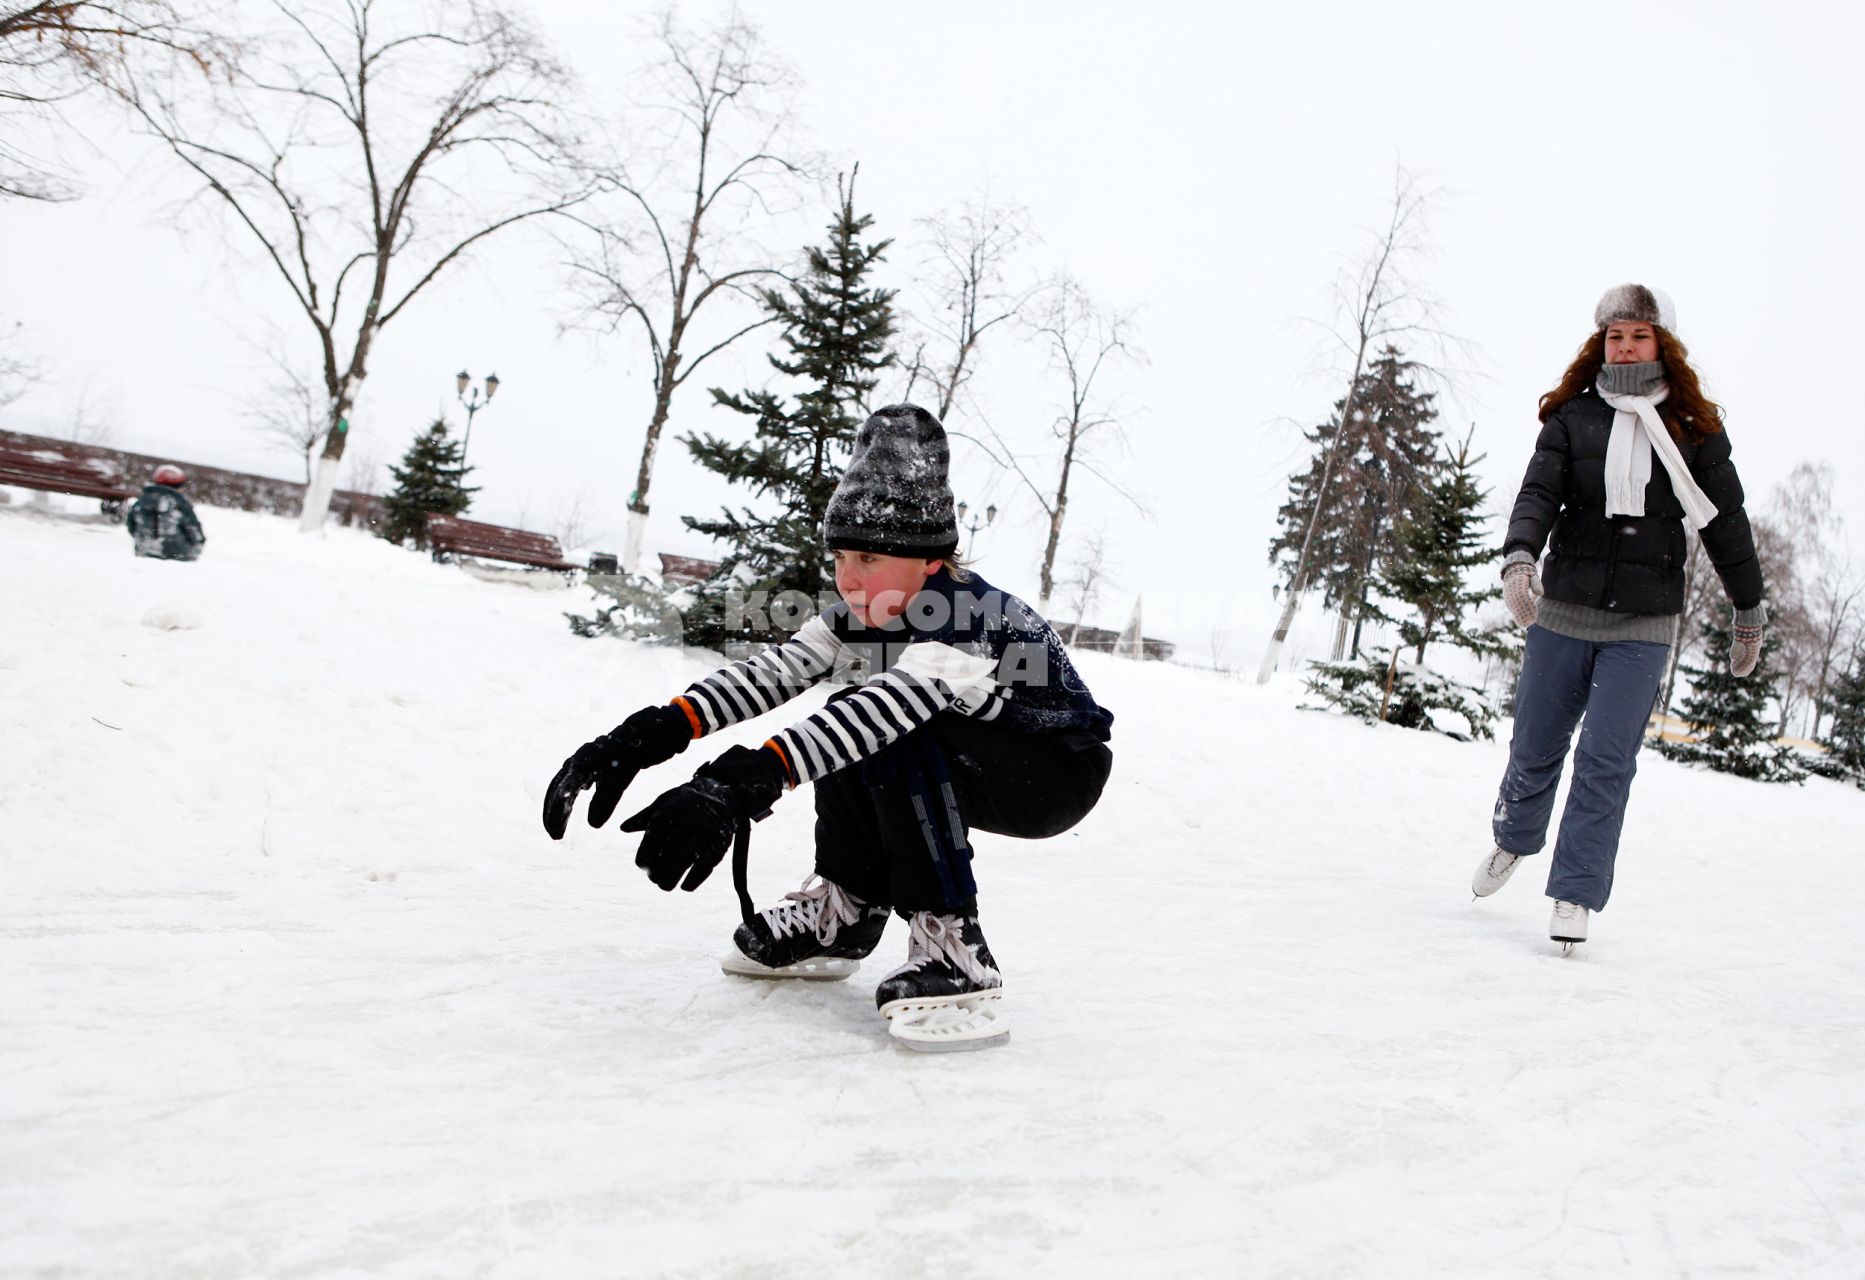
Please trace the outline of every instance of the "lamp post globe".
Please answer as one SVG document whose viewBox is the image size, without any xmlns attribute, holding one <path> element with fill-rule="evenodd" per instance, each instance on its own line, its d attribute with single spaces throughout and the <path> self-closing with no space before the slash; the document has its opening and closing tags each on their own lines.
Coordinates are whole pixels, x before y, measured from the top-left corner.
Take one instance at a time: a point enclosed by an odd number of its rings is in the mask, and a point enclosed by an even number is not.
<svg viewBox="0 0 1865 1280">
<path fill-rule="evenodd" d="M 994 521 L 996 510 L 995 504 L 987 504 L 982 521 L 975 514 L 967 521 L 967 513 L 970 509 L 968 502 L 960 501 L 955 504 L 955 512 L 960 529 L 968 531 L 965 555 L 966 561 L 971 558 L 972 548 L 977 530 L 987 527 Z"/>
<path fill-rule="evenodd" d="M 467 423 L 462 443 L 461 461 L 464 465 L 475 414 L 489 404 L 500 384 L 500 380 L 496 374 L 489 374 L 479 386 L 472 386 L 472 379 L 469 371 L 461 370 L 456 376 L 457 395 L 467 414 Z"/>
</svg>

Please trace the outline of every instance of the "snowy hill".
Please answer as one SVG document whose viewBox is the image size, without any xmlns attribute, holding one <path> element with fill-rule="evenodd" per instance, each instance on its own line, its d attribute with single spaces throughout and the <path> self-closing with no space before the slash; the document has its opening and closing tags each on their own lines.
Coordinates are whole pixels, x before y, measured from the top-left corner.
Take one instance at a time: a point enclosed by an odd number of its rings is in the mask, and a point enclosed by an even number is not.
<svg viewBox="0 0 1865 1280">
<path fill-rule="evenodd" d="M 1082 669 L 1116 719 L 1116 770 L 1104 806 L 1077 831 L 1041 845 L 978 837 L 983 920 L 1008 980 L 1011 1045 L 979 1054 L 914 1056 L 888 1042 L 871 991 L 905 946 L 901 924 L 850 983 L 784 986 L 729 979 L 716 966 L 737 914 L 724 868 L 695 895 L 658 893 L 632 865 L 633 838 L 576 824 L 554 845 L 536 818 L 545 781 L 572 747 L 707 668 L 665 651 L 571 637 L 560 615 L 584 594 L 486 582 L 352 532 L 305 539 L 285 519 L 209 510 L 207 556 L 193 566 L 133 559 L 121 528 L 62 515 L 0 506 L 0 930 L 0 1274 L 237 1276 L 1860 1276 L 1865 1270 L 1865 948 L 1858 946 L 1865 794 L 1825 782 L 1775 789 L 1643 759 L 1613 903 L 1572 958 L 1547 941 L 1541 863 L 1480 904 L 1468 893 L 1504 751 L 1295 710 L 1298 691 L 1088 655 Z M 811 804 L 794 795 L 755 833 L 753 888 L 768 903 L 808 872 Z M 642 803 L 724 743 L 710 743 L 634 784 Z"/>
</svg>

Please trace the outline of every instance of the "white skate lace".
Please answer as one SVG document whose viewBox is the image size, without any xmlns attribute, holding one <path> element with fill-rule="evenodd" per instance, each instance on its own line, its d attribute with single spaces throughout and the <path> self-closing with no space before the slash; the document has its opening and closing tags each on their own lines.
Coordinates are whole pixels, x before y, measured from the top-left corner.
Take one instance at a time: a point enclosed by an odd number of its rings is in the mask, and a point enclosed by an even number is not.
<svg viewBox="0 0 1865 1280">
<path fill-rule="evenodd" d="M 841 926 L 855 924 L 861 916 L 861 905 L 836 884 L 813 874 L 806 878 L 800 889 L 786 894 L 785 901 L 760 913 L 769 925 L 774 939 L 779 939 L 813 928 L 821 945 L 832 945 Z"/>
<path fill-rule="evenodd" d="M 986 984 L 995 972 L 984 967 L 962 937 L 962 921 L 957 917 L 935 915 L 929 912 L 919 912 L 911 916 L 907 960 L 901 971 L 915 969 L 932 961 L 943 959 L 975 983 Z"/>
</svg>

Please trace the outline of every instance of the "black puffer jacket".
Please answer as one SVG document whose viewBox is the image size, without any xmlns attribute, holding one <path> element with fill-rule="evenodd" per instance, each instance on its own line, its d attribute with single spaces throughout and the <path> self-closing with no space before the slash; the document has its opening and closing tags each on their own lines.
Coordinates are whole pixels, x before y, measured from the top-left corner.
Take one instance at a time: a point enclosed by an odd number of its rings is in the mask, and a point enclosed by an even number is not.
<svg viewBox="0 0 1865 1280">
<path fill-rule="evenodd" d="M 1661 462 L 1654 456 L 1643 516 L 1605 516 L 1605 460 L 1615 410 L 1590 389 L 1554 412 L 1544 423 L 1511 515 L 1503 552 L 1525 550 L 1539 557 L 1545 544 L 1550 552 L 1542 570 L 1544 590 L 1550 598 L 1616 613 L 1671 615 L 1683 611 L 1687 547 L 1683 511 Z M 1698 485 L 1720 512 L 1699 534 L 1733 605 L 1741 610 L 1761 603 L 1763 579 L 1727 434 L 1717 432 L 1698 444 L 1680 443 L 1678 447 Z"/>
</svg>

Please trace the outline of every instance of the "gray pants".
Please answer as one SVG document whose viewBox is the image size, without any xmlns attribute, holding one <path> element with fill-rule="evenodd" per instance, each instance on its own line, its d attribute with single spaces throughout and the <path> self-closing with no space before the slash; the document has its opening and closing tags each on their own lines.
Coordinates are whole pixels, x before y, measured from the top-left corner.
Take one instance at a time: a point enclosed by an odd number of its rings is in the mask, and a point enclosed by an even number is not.
<svg viewBox="0 0 1865 1280">
<path fill-rule="evenodd" d="M 1576 724 L 1581 726 L 1572 782 L 1560 824 L 1547 889 L 1548 896 L 1600 911 L 1609 899 L 1620 835 L 1639 750 L 1670 647 L 1656 642 L 1585 642 L 1531 625 L 1519 684 L 1509 762 L 1502 781 L 1492 824 L 1497 847 L 1522 856 L 1537 853 L 1544 847 L 1557 789 Z"/>
</svg>

